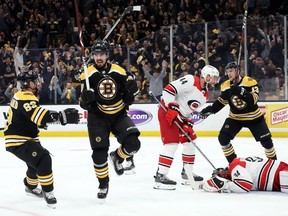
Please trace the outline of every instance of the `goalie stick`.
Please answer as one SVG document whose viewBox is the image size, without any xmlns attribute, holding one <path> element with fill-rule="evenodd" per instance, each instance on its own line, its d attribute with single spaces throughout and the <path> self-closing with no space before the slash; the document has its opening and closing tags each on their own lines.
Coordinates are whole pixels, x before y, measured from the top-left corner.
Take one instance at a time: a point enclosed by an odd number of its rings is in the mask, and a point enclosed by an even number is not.
<svg viewBox="0 0 288 216">
<path fill-rule="evenodd" d="M 176 120 L 174 123 L 186 137 L 194 146 L 208 162 L 213 168 L 215 171 L 216 169 L 216 168 L 212 163 L 201 150 L 191 138 L 183 129 Z M 189 164 L 184 163 L 184 168 L 188 178 L 190 184 L 193 190 L 194 190 L 200 187 L 195 181 L 193 176 L 193 172 L 191 168 L 191 166 L 189 166 Z M 152 91 L 149 91 L 149 93 L 156 101 L 161 108 L 166 112 L 167 112 L 167 110 L 160 102 L 153 93 Z"/>
</svg>

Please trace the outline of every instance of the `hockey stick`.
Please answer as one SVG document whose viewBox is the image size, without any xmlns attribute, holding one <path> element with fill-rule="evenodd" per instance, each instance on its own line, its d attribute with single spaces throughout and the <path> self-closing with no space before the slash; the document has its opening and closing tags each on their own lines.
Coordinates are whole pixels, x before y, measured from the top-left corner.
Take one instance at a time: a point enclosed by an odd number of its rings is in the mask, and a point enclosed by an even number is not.
<svg viewBox="0 0 288 216">
<path fill-rule="evenodd" d="M 107 40 L 107 39 L 118 24 L 123 18 L 127 13 L 134 11 L 141 11 L 141 6 L 130 6 L 126 8 L 125 8 L 124 12 L 121 15 L 110 29 L 103 39 L 103 40 Z"/>
<path fill-rule="evenodd" d="M 124 11 L 116 21 L 114 24 L 107 33 L 103 39 L 103 41 L 107 40 L 108 38 L 111 34 L 118 24 L 124 17 L 127 13 L 134 11 L 141 11 L 141 9 L 142 9 L 140 5 L 136 6 L 130 6 L 126 8 L 125 9 Z M 89 56 L 89 58 L 87 62 L 86 61 L 86 66 L 89 63 L 90 59 L 90 57 L 92 53 L 90 53 Z"/>
<path fill-rule="evenodd" d="M 185 136 L 194 146 L 202 155 L 208 162 L 213 168 L 215 171 L 216 169 L 216 168 L 212 163 L 201 150 L 191 138 L 183 129 L 176 120 L 174 122 L 176 125 Z M 189 164 L 184 163 L 184 168 L 188 178 L 190 184 L 193 190 L 194 190 L 201 187 L 195 182 L 193 175 L 193 172 Z M 167 112 L 167 109 L 164 107 L 153 93 L 152 91 L 149 91 L 149 94 L 152 96 L 165 112 Z"/>
<path fill-rule="evenodd" d="M 201 150 L 191 138 L 183 129 L 176 120 L 175 122 L 174 120 L 174 122 L 180 130 L 187 138 L 195 147 L 200 153 L 207 161 L 213 168 L 213 169 L 217 169 L 216 168 L 212 163 Z M 149 91 L 149 94 L 152 96 L 165 112 L 167 112 L 167 110 L 160 102 L 153 93 L 154 92 Z"/>
<path fill-rule="evenodd" d="M 75 11 L 77 20 L 77 25 L 79 33 L 79 39 L 81 47 L 82 57 L 84 71 L 86 87 L 87 90 L 90 90 L 90 85 L 89 80 L 87 67 L 87 63 L 85 59 L 85 47 L 83 41 L 82 33 L 82 29 L 80 19 L 80 15 L 78 7 L 78 0 L 74 0 L 75 7 Z M 89 56 L 90 58 L 90 55 Z"/>
<path fill-rule="evenodd" d="M 239 46 L 239 50 L 237 64 L 238 68 L 237 66 L 237 72 L 239 71 L 240 61 L 241 61 L 242 47 L 242 42 L 244 42 L 244 32 L 246 28 L 247 21 L 248 9 L 248 5 L 247 1 L 249 0 L 247 0 L 246 3 L 244 14 L 242 26 L 241 40 Z"/>
<path fill-rule="evenodd" d="M 81 46 L 82 53 L 82 57 L 84 72 L 85 77 L 86 89 L 89 90 L 90 90 L 90 86 L 88 74 L 87 64 L 85 58 L 85 49 L 82 36 L 82 28 L 79 33 L 79 38 Z"/>
</svg>

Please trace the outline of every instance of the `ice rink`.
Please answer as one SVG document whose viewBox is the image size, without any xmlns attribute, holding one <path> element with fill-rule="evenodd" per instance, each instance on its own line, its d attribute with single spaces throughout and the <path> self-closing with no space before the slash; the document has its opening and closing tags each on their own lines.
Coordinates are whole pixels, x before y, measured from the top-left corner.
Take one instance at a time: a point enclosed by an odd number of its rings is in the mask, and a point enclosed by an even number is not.
<svg viewBox="0 0 288 216">
<path fill-rule="evenodd" d="M 180 185 L 181 179 L 180 173 L 182 168 L 181 157 L 182 146 L 179 146 L 175 159 L 168 176 L 178 182 L 176 191 L 153 190 L 154 181 L 153 176 L 157 170 L 158 155 L 162 146 L 160 137 L 141 137 L 142 146 L 135 158 L 136 174 L 130 175 L 117 176 L 110 165 L 110 190 L 105 203 L 101 205 L 97 200 L 97 193 L 98 183 L 94 173 L 89 142 L 87 137 L 41 138 L 42 144 L 52 153 L 55 187 L 55 195 L 58 201 L 56 209 L 48 208 L 44 200 L 27 196 L 24 191 L 23 179 L 25 175 L 26 167 L 24 163 L 11 154 L 5 151 L 3 137 L 1 137 L 0 162 L 1 178 L 0 215 L 7 216 L 90 216 L 94 215 L 101 216 L 151 216 L 157 215 L 162 216 L 191 215 L 236 216 L 251 215 L 255 216 L 288 215 L 288 194 L 277 192 L 252 192 L 245 194 L 213 194 L 198 190 L 193 190 L 188 186 Z M 216 137 L 199 137 L 197 145 L 217 168 L 227 166 L 226 162 Z M 236 138 L 233 142 L 235 150 L 239 156 L 264 156 L 264 151 L 260 144 L 255 142 L 253 138 Z M 213 168 L 197 150 L 194 172 L 206 178 L 211 176 Z M 274 138 L 274 142 L 279 159 L 288 163 L 288 138 Z M 115 138 L 111 138 L 111 145 L 110 150 L 114 150 L 118 145 Z"/>
</svg>

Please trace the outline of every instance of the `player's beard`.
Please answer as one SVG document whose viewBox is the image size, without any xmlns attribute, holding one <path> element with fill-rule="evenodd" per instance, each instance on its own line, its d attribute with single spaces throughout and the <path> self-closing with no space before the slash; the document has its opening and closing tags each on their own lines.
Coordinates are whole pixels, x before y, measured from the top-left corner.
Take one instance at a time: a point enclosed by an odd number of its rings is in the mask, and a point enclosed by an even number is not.
<svg viewBox="0 0 288 216">
<path fill-rule="evenodd" d="M 104 68 L 106 64 L 106 61 L 101 60 L 97 60 L 96 63 L 96 67 L 99 68 Z"/>
</svg>

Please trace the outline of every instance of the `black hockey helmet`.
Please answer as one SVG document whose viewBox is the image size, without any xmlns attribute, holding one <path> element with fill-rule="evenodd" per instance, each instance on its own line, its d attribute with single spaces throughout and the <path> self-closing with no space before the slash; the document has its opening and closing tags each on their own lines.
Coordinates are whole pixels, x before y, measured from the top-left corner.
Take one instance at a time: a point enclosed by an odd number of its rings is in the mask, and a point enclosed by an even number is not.
<svg viewBox="0 0 288 216">
<path fill-rule="evenodd" d="M 17 81 L 19 81 L 21 85 L 22 88 L 28 88 L 29 86 L 29 82 L 31 81 L 36 82 L 36 81 L 38 78 L 37 72 L 36 74 L 35 72 L 31 70 L 32 71 L 24 72 L 20 72 L 17 76 Z"/>
<path fill-rule="evenodd" d="M 239 68 L 238 64 L 234 61 L 232 62 L 230 62 L 226 65 L 225 70 L 232 68 L 235 68 L 235 70 L 238 70 Z"/>
<path fill-rule="evenodd" d="M 105 40 L 97 39 L 95 43 L 92 47 L 91 49 L 92 53 L 92 54 L 101 52 L 103 53 L 107 53 L 108 55 L 110 47 L 109 43 Z"/>
</svg>

